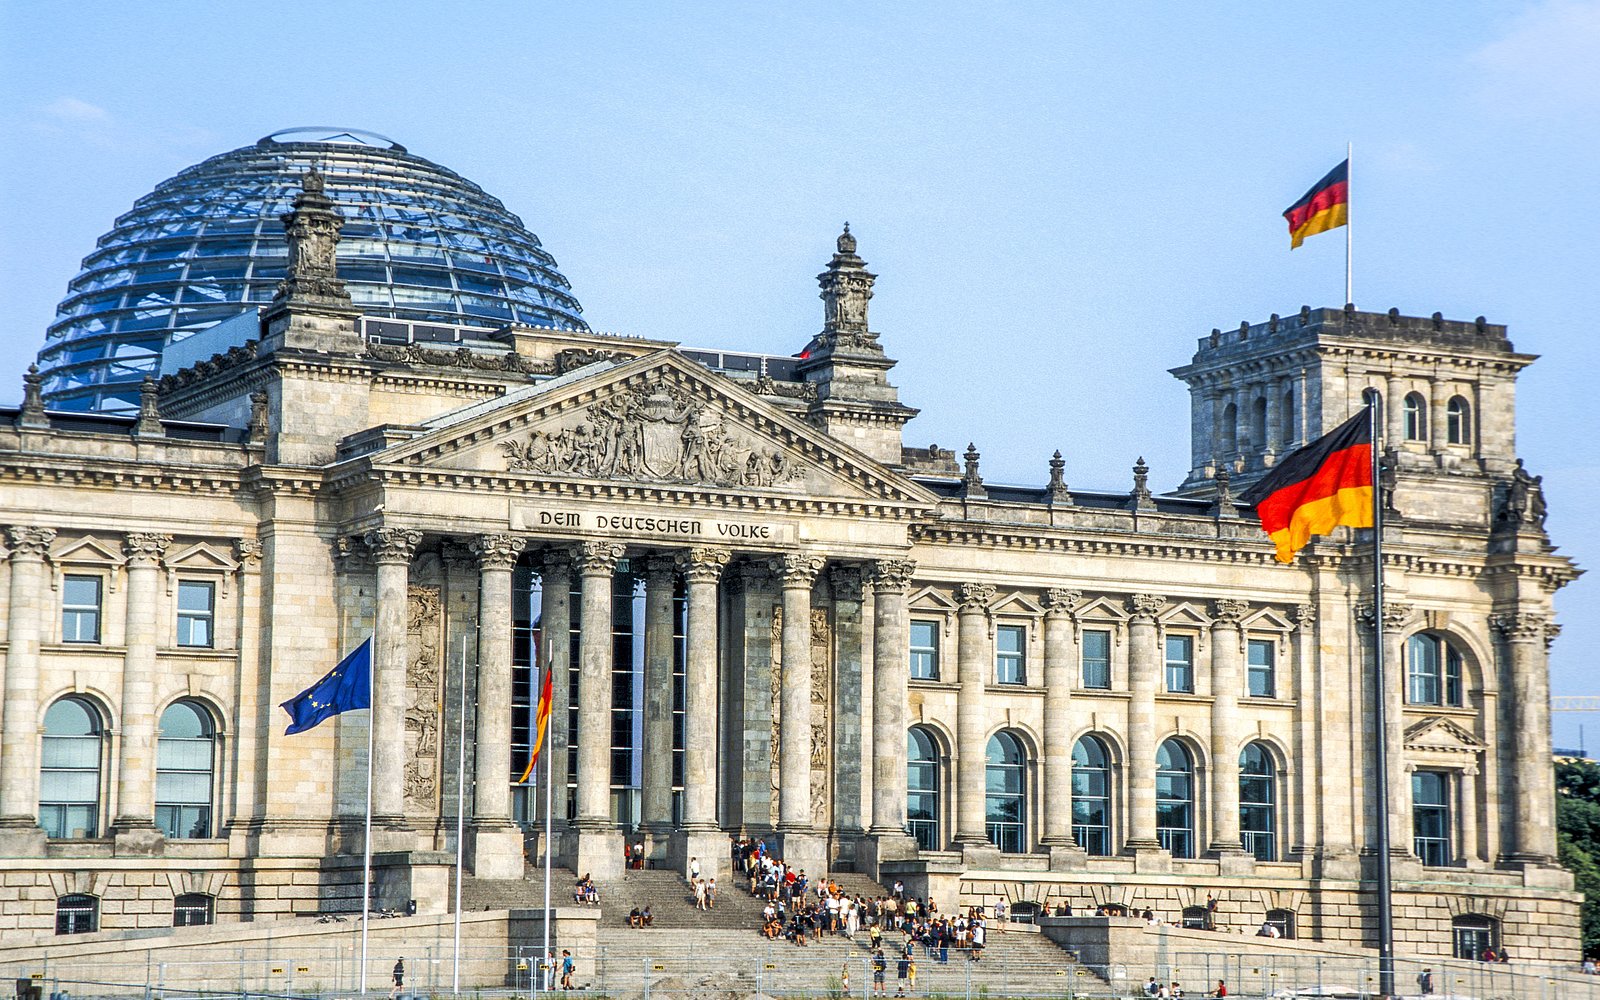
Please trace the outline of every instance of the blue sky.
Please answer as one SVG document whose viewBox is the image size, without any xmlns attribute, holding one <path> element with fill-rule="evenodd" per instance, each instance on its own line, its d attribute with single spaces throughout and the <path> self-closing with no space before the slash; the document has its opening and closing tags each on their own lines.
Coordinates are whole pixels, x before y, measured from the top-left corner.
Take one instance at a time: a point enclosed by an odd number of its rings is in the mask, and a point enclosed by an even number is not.
<svg viewBox="0 0 1600 1000">
<path fill-rule="evenodd" d="M 0 4 L 0 400 L 10 401 L 79 260 L 134 200 L 186 165 L 291 125 L 327 124 L 375 129 L 477 181 L 521 216 L 553 252 L 596 329 L 790 354 L 821 324 L 814 280 L 846 218 L 879 281 L 872 308 L 906 402 L 922 408 L 907 441 L 979 447 L 991 482 L 1043 482 L 1049 453 L 1060 447 L 1072 486 L 1124 490 L 1140 454 L 1163 489 L 1182 479 L 1188 462 L 1188 393 L 1165 369 L 1184 363 L 1209 329 L 1343 300 L 1343 239 L 1322 235 L 1291 255 L 1280 212 L 1354 145 L 1355 299 L 1360 308 L 1506 322 L 1517 349 L 1544 355 L 1520 380 L 1519 451 L 1547 484 L 1554 541 L 1587 567 L 1600 562 L 1600 422 L 1590 415 L 1600 362 L 1595 331 L 1600 259 L 1589 201 L 1600 134 L 1600 4 L 1592 2 L 1410 4 L 1207 4 L 741 4 L 412 3 L 408 2 Z M 1585 578 L 1556 598 L 1565 630 L 1553 653 L 1556 693 L 1600 694 L 1600 582 Z M 1557 743 L 1575 743 L 1585 721 L 1600 745 L 1600 716 L 1559 716 Z"/>
</svg>

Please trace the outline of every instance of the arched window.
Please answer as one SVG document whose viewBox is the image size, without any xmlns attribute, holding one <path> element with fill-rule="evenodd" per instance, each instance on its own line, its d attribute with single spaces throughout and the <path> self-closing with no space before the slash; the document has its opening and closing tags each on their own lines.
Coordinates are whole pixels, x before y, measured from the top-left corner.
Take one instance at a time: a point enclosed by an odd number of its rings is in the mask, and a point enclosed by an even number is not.
<svg viewBox="0 0 1600 1000">
<path fill-rule="evenodd" d="M 1220 424 L 1220 446 L 1224 457 L 1230 456 L 1238 450 L 1237 434 L 1238 418 L 1237 406 L 1230 401 L 1223 409 Z"/>
<path fill-rule="evenodd" d="M 1403 400 L 1403 435 L 1406 440 L 1423 441 L 1427 440 L 1426 415 L 1426 401 L 1419 393 L 1410 393 Z"/>
<path fill-rule="evenodd" d="M 929 732 L 921 727 L 913 727 L 908 732 L 907 763 L 907 828 L 922 850 L 939 850 L 942 845 L 940 830 L 940 762 L 937 742 Z"/>
<path fill-rule="evenodd" d="M 1111 776 L 1109 755 L 1103 743 L 1095 736 L 1083 736 L 1074 746 L 1072 754 L 1072 791 L 1073 837 L 1076 844 L 1091 856 L 1109 856 L 1112 852 L 1111 823 Z"/>
<path fill-rule="evenodd" d="M 1265 396 L 1258 396 L 1252 401 L 1251 424 L 1251 446 L 1258 450 L 1266 447 L 1269 443 L 1267 439 L 1267 417 L 1268 405 Z"/>
<path fill-rule="evenodd" d="M 209 712 L 195 702 L 179 701 L 170 706 L 161 716 L 157 753 L 155 804 L 155 824 L 169 838 L 180 839 L 206 838 L 212 836 L 212 810 L 215 728 Z"/>
<path fill-rule="evenodd" d="M 1194 764 L 1189 752 L 1177 740 L 1167 740 L 1158 748 L 1156 778 L 1157 840 L 1174 858 L 1191 858 L 1195 856 L 1194 803 Z"/>
<path fill-rule="evenodd" d="M 213 896 L 197 893 L 187 893 L 176 897 L 174 905 L 174 927 L 209 925 L 213 922 Z"/>
<path fill-rule="evenodd" d="M 1026 759 L 1021 742 L 1012 733 L 1000 732 L 990 739 L 987 749 L 986 784 L 986 824 L 988 839 L 1003 852 L 1020 853 L 1026 850 Z"/>
<path fill-rule="evenodd" d="M 1461 396 L 1452 396 L 1447 405 L 1447 440 L 1449 444 L 1469 445 L 1472 439 L 1471 416 L 1471 407 L 1467 400 Z"/>
<path fill-rule="evenodd" d="M 104 732 L 101 716 L 91 704 L 81 698 L 68 697 L 55 702 L 45 714 L 42 744 L 40 782 L 40 825 L 51 838 L 93 838 L 98 836 Z"/>
<path fill-rule="evenodd" d="M 1296 404 L 1294 387 L 1290 386 L 1282 395 L 1280 401 L 1279 430 L 1283 445 L 1291 445 L 1299 440 L 1298 411 Z"/>
<path fill-rule="evenodd" d="M 1275 763 L 1270 753 L 1260 743 L 1250 743 L 1240 756 L 1240 828 L 1244 849 L 1262 861 L 1277 861 L 1277 839 L 1276 812 L 1277 796 Z"/>
<path fill-rule="evenodd" d="M 98 928 L 98 897 L 79 893 L 58 897 L 56 920 L 56 935 L 64 935 L 95 932 Z"/>
<path fill-rule="evenodd" d="M 1280 937 L 1287 939 L 1295 938 L 1295 923 L 1293 911 L 1285 909 L 1273 909 L 1266 912 L 1264 923 L 1274 927 L 1278 930 Z"/>
<path fill-rule="evenodd" d="M 1482 915 L 1469 914 L 1454 917 L 1452 921 L 1453 949 L 1454 957 L 1469 960 L 1491 960 L 1498 953 L 1499 928 L 1498 921 Z"/>
<path fill-rule="evenodd" d="M 1441 637 L 1420 632 L 1406 642 L 1407 699 L 1411 704 L 1459 707 L 1463 701 L 1463 659 L 1459 651 Z"/>
</svg>

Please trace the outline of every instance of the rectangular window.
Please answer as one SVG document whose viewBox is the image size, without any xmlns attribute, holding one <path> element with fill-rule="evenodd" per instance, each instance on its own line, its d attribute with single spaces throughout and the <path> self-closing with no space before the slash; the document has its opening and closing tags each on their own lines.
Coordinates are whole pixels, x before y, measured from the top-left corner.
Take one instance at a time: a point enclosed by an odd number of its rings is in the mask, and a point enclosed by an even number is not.
<svg viewBox="0 0 1600 1000">
<path fill-rule="evenodd" d="M 1002 625 L 996 627 L 996 681 L 1000 684 L 1026 684 L 1025 663 L 1025 646 L 1026 630 L 1024 626 L 1016 625 Z"/>
<path fill-rule="evenodd" d="M 1275 644 L 1272 640 L 1250 639 L 1248 643 L 1248 694 L 1252 697 L 1275 698 Z"/>
<path fill-rule="evenodd" d="M 178 594 L 178 623 L 177 646 L 211 648 L 214 644 L 214 583 L 180 580 Z"/>
<path fill-rule="evenodd" d="M 938 638 L 939 629 L 937 621 L 913 620 L 910 624 L 910 637 L 909 666 L 911 679 L 937 680 L 939 675 Z"/>
<path fill-rule="evenodd" d="M 1412 777 L 1414 832 L 1414 851 L 1425 866 L 1445 866 L 1451 864 L 1451 820 L 1449 802 L 1449 782 L 1446 773 L 1416 770 Z"/>
<path fill-rule="evenodd" d="M 1082 687 L 1092 689 L 1111 689 L 1111 664 L 1110 659 L 1111 635 L 1110 631 L 1089 629 L 1081 633 L 1081 665 Z"/>
<path fill-rule="evenodd" d="M 1168 636 L 1165 643 L 1165 660 L 1166 688 L 1168 692 L 1181 693 L 1194 693 L 1194 667 L 1193 662 L 1194 640 L 1193 636 Z"/>
<path fill-rule="evenodd" d="M 85 643 L 92 644 L 101 642 L 101 604 L 102 582 L 101 577 L 68 575 L 63 580 L 63 607 L 62 640 L 67 643 Z"/>
</svg>

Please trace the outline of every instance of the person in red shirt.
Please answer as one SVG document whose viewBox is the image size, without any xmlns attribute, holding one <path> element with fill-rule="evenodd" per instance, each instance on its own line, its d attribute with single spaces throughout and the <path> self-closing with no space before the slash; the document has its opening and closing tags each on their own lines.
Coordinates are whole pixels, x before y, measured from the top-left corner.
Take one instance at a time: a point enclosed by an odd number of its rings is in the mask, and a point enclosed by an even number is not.
<svg viewBox="0 0 1600 1000">
<path fill-rule="evenodd" d="M 1228 992 L 1224 980 L 1218 980 L 1217 987 L 1213 995 L 1218 998 L 1224 998 L 1228 996 Z"/>
</svg>

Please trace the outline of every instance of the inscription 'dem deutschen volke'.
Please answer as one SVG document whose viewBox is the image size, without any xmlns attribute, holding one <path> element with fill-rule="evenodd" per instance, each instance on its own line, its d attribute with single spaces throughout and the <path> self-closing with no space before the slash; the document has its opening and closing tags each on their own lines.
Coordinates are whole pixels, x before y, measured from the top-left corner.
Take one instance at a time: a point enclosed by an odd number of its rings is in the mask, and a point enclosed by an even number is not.
<svg viewBox="0 0 1600 1000">
<path fill-rule="evenodd" d="M 670 514 L 533 509 L 524 508 L 517 511 L 520 527 L 526 530 L 578 531 L 611 536 L 661 536 L 728 541 L 777 542 L 792 540 L 793 526 L 784 524 L 756 523 Z"/>
</svg>

